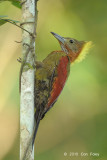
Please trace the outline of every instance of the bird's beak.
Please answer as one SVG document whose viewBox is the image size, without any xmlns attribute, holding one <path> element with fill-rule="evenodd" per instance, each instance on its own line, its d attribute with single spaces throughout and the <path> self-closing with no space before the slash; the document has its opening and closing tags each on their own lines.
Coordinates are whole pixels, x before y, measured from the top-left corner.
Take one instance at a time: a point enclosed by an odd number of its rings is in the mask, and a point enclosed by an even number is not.
<svg viewBox="0 0 107 160">
<path fill-rule="evenodd" d="M 53 32 L 50 33 L 53 34 L 56 39 L 63 44 L 65 43 L 64 38 L 57 34 Z"/>
</svg>

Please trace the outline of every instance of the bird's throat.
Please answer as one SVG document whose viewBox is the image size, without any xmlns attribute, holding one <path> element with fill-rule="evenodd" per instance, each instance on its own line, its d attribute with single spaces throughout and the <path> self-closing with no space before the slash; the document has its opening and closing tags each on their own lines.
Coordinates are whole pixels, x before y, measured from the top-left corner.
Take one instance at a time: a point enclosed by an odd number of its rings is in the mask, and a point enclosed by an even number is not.
<svg viewBox="0 0 107 160">
<path fill-rule="evenodd" d="M 62 44 L 61 43 L 61 47 L 62 51 L 64 51 L 67 55 L 69 53 L 65 46 Z"/>
</svg>

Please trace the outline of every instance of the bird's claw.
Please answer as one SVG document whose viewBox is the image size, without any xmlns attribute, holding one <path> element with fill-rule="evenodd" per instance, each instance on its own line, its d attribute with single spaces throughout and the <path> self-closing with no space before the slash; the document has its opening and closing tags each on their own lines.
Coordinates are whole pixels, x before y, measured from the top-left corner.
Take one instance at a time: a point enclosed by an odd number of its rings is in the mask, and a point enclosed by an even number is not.
<svg viewBox="0 0 107 160">
<path fill-rule="evenodd" d="M 20 63 L 22 63 L 22 59 L 20 57 L 16 60 Z"/>
</svg>

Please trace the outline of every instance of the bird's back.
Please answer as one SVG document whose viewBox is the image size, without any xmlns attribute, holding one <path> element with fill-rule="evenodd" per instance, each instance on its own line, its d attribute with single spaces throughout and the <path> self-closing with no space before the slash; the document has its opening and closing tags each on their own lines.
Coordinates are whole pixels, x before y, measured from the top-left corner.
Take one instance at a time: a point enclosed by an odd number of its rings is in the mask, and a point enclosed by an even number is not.
<svg viewBox="0 0 107 160">
<path fill-rule="evenodd" d="M 40 65 L 38 64 L 35 75 L 36 79 L 35 77 L 35 105 L 36 109 L 39 113 L 41 117 L 42 118 L 47 111 L 51 108 L 56 101 L 63 88 L 69 73 L 70 67 L 70 63 L 69 59 L 66 54 L 62 51 L 55 51 L 51 53 L 43 60 L 42 65 L 40 61 Z"/>
</svg>

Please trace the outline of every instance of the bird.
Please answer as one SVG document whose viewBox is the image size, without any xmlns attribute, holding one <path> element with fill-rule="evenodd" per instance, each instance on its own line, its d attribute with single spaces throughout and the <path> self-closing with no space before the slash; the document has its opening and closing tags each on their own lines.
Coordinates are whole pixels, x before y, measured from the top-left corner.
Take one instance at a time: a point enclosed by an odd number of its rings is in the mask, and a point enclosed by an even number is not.
<svg viewBox="0 0 107 160">
<path fill-rule="evenodd" d="M 58 40 L 58 41 L 61 47 L 61 50 L 59 51 L 54 51 L 49 54 L 42 62 L 40 61 L 36 61 L 35 64 L 36 65 L 34 91 L 34 99 L 35 113 L 34 117 L 35 121 L 34 126 L 34 132 L 33 137 L 32 144 L 34 144 L 35 139 L 40 122 L 44 117 L 47 112 L 51 109 L 57 100 L 65 85 L 68 78 L 70 74 L 70 65 L 77 61 L 77 62 L 82 60 L 85 56 L 90 47 L 91 47 L 92 43 L 91 41 L 79 41 L 73 38 L 65 37 L 63 37 L 53 32 L 50 33 Z"/>
</svg>

